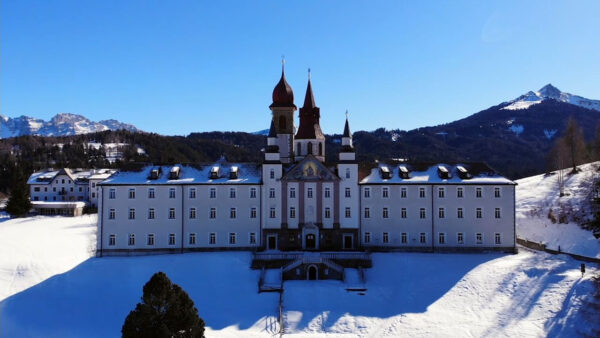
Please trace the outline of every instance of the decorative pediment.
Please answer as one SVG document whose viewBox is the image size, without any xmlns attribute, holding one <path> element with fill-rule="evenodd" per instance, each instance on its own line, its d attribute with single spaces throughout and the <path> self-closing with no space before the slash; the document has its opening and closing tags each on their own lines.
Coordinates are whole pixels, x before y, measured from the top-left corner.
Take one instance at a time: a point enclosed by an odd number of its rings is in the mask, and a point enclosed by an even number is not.
<svg viewBox="0 0 600 338">
<path fill-rule="evenodd" d="M 335 174 L 312 155 L 307 155 L 304 159 L 289 170 L 282 179 L 288 181 L 335 181 L 340 179 Z"/>
</svg>

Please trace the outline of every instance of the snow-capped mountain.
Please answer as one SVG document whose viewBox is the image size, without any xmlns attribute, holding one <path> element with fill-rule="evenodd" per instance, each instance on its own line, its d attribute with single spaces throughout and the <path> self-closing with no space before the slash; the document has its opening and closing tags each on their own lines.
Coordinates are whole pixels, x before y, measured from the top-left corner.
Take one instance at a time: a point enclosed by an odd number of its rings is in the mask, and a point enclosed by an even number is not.
<svg viewBox="0 0 600 338">
<path fill-rule="evenodd" d="M 589 109 L 600 111 L 600 100 L 595 100 L 584 98 L 583 97 L 560 91 L 559 89 L 549 84 L 548 84 L 536 92 L 531 91 L 511 101 L 507 102 L 509 104 L 501 109 L 514 110 L 525 109 L 531 106 L 539 103 L 547 99 L 550 99 L 575 105 Z"/>
<path fill-rule="evenodd" d="M 59 113 L 53 117 L 50 121 L 46 121 L 26 116 L 12 118 L 0 115 L 0 138 L 6 138 L 24 135 L 59 136 L 64 136 L 90 133 L 108 130 L 118 130 L 122 129 L 132 131 L 139 131 L 136 127 L 130 124 L 123 123 L 113 119 L 96 122 L 92 121 L 81 115 L 66 113 Z"/>
</svg>

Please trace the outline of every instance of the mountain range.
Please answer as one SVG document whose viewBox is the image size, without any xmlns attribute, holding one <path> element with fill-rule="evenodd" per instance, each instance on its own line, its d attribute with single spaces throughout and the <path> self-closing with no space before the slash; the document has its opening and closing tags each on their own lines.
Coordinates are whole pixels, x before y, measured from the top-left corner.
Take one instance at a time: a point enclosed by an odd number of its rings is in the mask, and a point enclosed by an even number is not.
<svg viewBox="0 0 600 338">
<path fill-rule="evenodd" d="M 64 136 L 84 134 L 109 130 L 118 130 L 139 131 L 135 126 L 112 119 L 95 122 L 81 115 L 66 113 L 59 113 L 48 121 L 27 116 L 23 116 L 12 118 L 0 115 L 0 138 L 6 138 L 27 135 L 52 136 Z"/>
</svg>

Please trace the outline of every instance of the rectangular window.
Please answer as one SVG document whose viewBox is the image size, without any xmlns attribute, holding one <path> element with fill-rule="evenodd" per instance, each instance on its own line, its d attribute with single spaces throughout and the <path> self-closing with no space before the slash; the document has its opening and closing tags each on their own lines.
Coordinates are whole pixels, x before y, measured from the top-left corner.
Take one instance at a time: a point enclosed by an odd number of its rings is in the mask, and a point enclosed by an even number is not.
<svg viewBox="0 0 600 338">
<path fill-rule="evenodd" d="M 214 208 L 210 208 L 209 217 L 211 219 L 215 219 L 216 217 L 216 208 L 212 207 Z"/>
<path fill-rule="evenodd" d="M 149 208 L 148 211 L 148 219 L 155 219 L 155 209 L 153 208 Z"/>
<path fill-rule="evenodd" d="M 482 208 L 476 208 L 476 218 L 481 219 L 482 217 Z"/>
<path fill-rule="evenodd" d="M 296 216 L 296 212 L 294 207 L 290 207 L 289 214 L 291 219 L 294 219 Z"/>
<path fill-rule="evenodd" d="M 401 232 L 401 243 L 403 244 L 407 244 L 407 233 L 403 232 L 402 234 Z"/>
<path fill-rule="evenodd" d="M 438 240 L 439 244 L 446 244 L 446 238 L 445 233 L 439 233 L 439 237 Z"/>
<path fill-rule="evenodd" d="M 366 243 L 370 243 L 371 236 L 370 232 L 365 232 L 364 235 L 364 242 Z"/>
<path fill-rule="evenodd" d="M 457 190 L 457 198 L 463 198 L 463 189 L 462 187 L 458 187 Z"/>
<path fill-rule="evenodd" d="M 370 209 L 368 208 L 364 208 L 364 218 L 370 218 Z"/>
<path fill-rule="evenodd" d="M 135 219 L 135 209 L 131 208 L 129 210 L 129 217 L 127 217 L 131 220 Z"/>
<path fill-rule="evenodd" d="M 331 211 L 329 207 L 326 207 L 325 210 L 325 218 L 329 219 L 330 217 L 331 219 Z"/>
<path fill-rule="evenodd" d="M 495 217 L 496 219 L 500 219 L 501 217 L 501 213 L 500 208 L 495 208 Z"/>
<path fill-rule="evenodd" d="M 230 198 L 236 198 L 236 189 L 234 188 L 230 188 Z"/>
<path fill-rule="evenodd" d="M 351 196 L 351 189 L 347 187 L 346 189 L 345 187 L 345 196 L 346 198 L 350 198 Z"/>
<path fill-rule="evenodd" d="M 194 233 L 190 233 L 189 236 L 189 244 L 191 245 L 195 245 L 196 243 L 196 234 Z"/>
<path fill-rule="evenodd" d="M 249 234 L 249 244 L 256 244 L 256 234 L 253 232 Z"/>
<path fill-rule="evenodd" d="M 483 239 L 482 233 L 477 233 L 476 236 L 476 243 L 478 244 L 482 244 L 483 240 L 482 237 Z"/>
<path fill-rule="evenodd" d="M 79 187 L 79 192 L 82 192 L 82 187 Z"/>
<path fill-rule="evenodd" d="M 464 237 L 462 232 L 459 232 L 457 235 L 457 240 L 458 244 L 464 244 Z"/>
<path fill-rule="evenodd" d="M 269 191 L 269 198 L 275 198 L 275 190 L 274 188 L 270 188 Z"/>
<path fill-rule="evenodd" d="M 401 208 L 401 218 L 405 219 L 406 217 L 407 219 L 407 209 L 405 208 Z"/>
<path fill-rule="evenodd" d="M 274 169 L 271 169 L 270 172 L 270 179 L 274 179 L 275 177 L 275 173 Z"/>
<path fill-rule="evenodd" d="M 115 219 L 116 217 L 116 213 L 115 209 L 110 209 L 109 212 L 109 219 Z"/>
<path fill-rule="evenodd" d="M 291 187 L 293 188 L 290 188 L 289 193 L 290 198 L 295 198 L 296 196 L 296 192 L 295 188 Z"/>
<path fill-rule="evenodd" d="M 155 189 L 153 188 L 149 188 L 148 191 L 148 198 L 150 199 L 154 199 L 155 197 Z"/>
<path fill-rule="evenodd" d="M 312 198 L 313 196 L 313 192 L 312 188 L 308 188 L 307 191 L 307 196 L 308 198 Z"/>
<path fill-rule="evenodd" d="M 170 208 L 169 211 L 169 219 L 175 219 L 175 208 Z"/>
<path fill-rule="evenodd" d="M 388 198 L 389 196 L 389 188 L 387 187 L 383 187 L 382 190 L 382 197 L 384 198 Z"/>
<path fill-rule="evenodd" d="M 420 219 L 425 219 L 426 217 L 426 212 L 425 208 L 420 208 Z"/>
<path fill-rule="evenodd" d="M 154 238 L 154 234 L 148 234 L 147 239 L 147 245 L 152 246 L 155 244 Z"/>
<path fill-rule="evenodd" d="M 351 216 L 351 209 L 348 207 L 346 207 L 345 210 L 345 218 L 350 218 Z"/>
<path fill-rule="evenodd" d="M 445 189 L 443 187 L 439 187 L 441 188 L 438 188 L 438 197 L 440 198 L 444 198 L 445 196 Z"/>
<path fill-rule="evenodd" d="M 388 232 L 384 232 L 382 236 L 383 240 L 384 245 L 385 244 L 389 243 L 389 234 Z"/>
<path fill-rule="evenodd" d="M 169 198 L 172 199 L 176 198 L 175 192 L 175 188 L 170 188 L 169 191 Z"/>
<path fill-rule="evenodd" d="M 501 197 L 500 193 L 500 189 L 499 187 L 495 187 L 494 190 L 494 192 L 495 198 L 499 198 Z"/>
<path fill-rule="evenodd" d="M 168 244 L 171 245 L 175 245 L 175 234 L 169 234 Z"/>
<path fill-rule="evenodd" d="M 250 198 L 256 198 L 256 192 L 257 192 L 256 188 L 250 188 Z"/>
<path fill-rule="evenodd" d="M 189 211 L 189 218 L 191 219 L 195 219 L 196 217 L 196 208 L 190 208 Z"/>
<path fill-rule="evenodd" d="M 95 192 L 92 192 L 91 194 L 92 198 L 96 198 L 96 196 Z"/>
<path fill-rule="evenodd" d="M 388 208 L 383 208 L 382 217 L 385 218 L 389 218 L 389 212 Z"/>
<path fill-rule="evenodd" d="M 407 188 L 403 187 L 402 189 L 401 187 L 401 198 L 406 198 L 407 196 Z"/>
<path fill-rule="evenodd" d="M 477 187 L 476 190 L 476 196 L 477 198 L 481 198 L 482 196 L 482 189 L 481 187 Z"/>
<path fill-rule="evenodd" d="M 457 218 L 462 219 L 463 217 L 463 208 L 458 208 L 457 211 Z"/>
<path fill-rule="evenodd" d="M 196 189 L 194 188 L 190 188 L 189 193 L 189 198 L 191 199 L 195 199 L 196 197 Z"/>
<path fill-rule="evenodd" d="M 135 199 L 135 189 L 131 188 L 133 189 L 129 189 L 129 199 Z"/>
<path fill-rule="evenodd" d="M 209 198 L 214 198 L 212 199 L 216 198 L 216 188 L 210 188 L 209 193 Z"/>
<path fill-rule="evenodd" d="M 229 244 L 233 245 L 236 244 L 236 233 L 229 233 Z"/>
<path fill-rule="evenodd" d="M 366 198 L 370 198 L 370 188 L 364 188 L 364 197 Z"/>
<path fill-rule="evenodd" d="M 112 234 L 109 237 L 109 246 L 113 246 L 116 245 L 116 235 Z"/>
<path fill-rule="evenodd" d="M 439 208 L 438 213 L 438 217 L 441 219 L 445 218 L 445 212 L 444 208 Z"/>
<path fill-rule="evenodd" d="M 274 207 L 270 208 L 270 218 L 276 218 L 276 211 Z"/>
<path fill-rule="evenodd" d="M 257 216 L 257 209 L 254 207 L 253 206 L 250 210 L 250 218 L 255 219 Z"/>
<path fill-rule="evenodd" d="M 237 215 L 237 213 L 236 208 L 230 208 L 230 219 L 235 219 Z"/>
<path fill-rule="evenodd" d="M 209 234 L 209 244 L 213 245 L 216 244 L 216 232 L 215 234 L 214 232 Z"/>
<path fill-rule="evenodd" d="M 128 243 L 128 245 L 132 246 L 135 245 L 135 235 L 133 234 L 129 234 Z"/>
<path fill-rule="evenodd" d="M 40 192 L 40 187 L 34 187 L 34 191 L 36 192 Z"/>
<path fill-rule="evenodd" d="M 422 244 L 426 243 L 426 233 L 422 233 L 424 232 L 420 233 L 420 243 Z"/>
<path fill-rule="evenodd" d="M 501 244 L 501 234 L 499 233 L 495 233 L 495 244 L 497 245 Z"/>
<path fill-rule="evenodd" d="M 115 199 L 116 197 L 116 189 L 112 188 L 109 191 L 109 199 Z"/>
<path fill-rule="evenodd" d="M 420 187 L 419 190 L 419 196 L 420 198 L 424 198 L 426 197 L 425 193 L 425 189 L 424 187 Z"/>
</svg>

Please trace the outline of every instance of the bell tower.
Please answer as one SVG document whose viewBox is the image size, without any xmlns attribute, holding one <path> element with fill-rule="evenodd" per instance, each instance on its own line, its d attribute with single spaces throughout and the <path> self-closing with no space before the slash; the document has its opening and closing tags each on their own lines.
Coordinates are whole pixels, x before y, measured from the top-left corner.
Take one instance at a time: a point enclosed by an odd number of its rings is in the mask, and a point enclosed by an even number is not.
<svg viewBox="0 0 600 338">
<path fill-rule="evenodd" d="M 300 108 L 300 124 L 295 137 L 296 160 L 301 160 L 308 155 L 314 155 L 319 161 L 324 162 L 325 158 L 325 137 L 320 126 L 320 108 L 316 106 L 311 81 L 310 70 L 309 68 L 308 81 L 303 107 Z"/>
<path fill-rule="evenodd" d="M 294 159 L 293 147 L 294 141 L 294 112 L 298 109 L 294 104 L 294 96 L 292 88 L 286 81 L 284 69 L 284 62 L 282 59 L 282 72 L 280 80 L 273 90 L 272 98 L 273 102 L 269 107 L 272 112 L 272 124 L 276 137 L 276 145 L 279 147 L 280 159 L 282 163 L 291 163 Z"/>
</svg>

